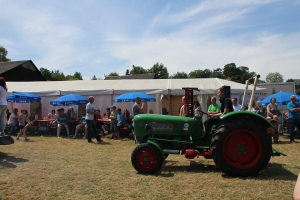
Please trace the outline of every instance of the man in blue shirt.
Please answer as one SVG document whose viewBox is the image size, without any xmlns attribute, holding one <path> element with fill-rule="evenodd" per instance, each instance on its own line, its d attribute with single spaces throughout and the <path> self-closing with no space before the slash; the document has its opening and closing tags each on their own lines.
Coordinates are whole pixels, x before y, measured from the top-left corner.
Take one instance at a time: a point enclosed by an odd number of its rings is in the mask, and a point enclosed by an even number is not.
<svg viewBox="0 0 300 200">
<path fill-rule="evenodd" d="M 94 123 L 94 116 L 96 113 L 93 103 L 94 101 L 94 97 L 92 96 L 90 96 L 88 100 L 89 100 L 89 102 L 86 106 L 86 118 L 85 118 L 87 126 L 88 133 L 87 136 L 89 144 L 94 142 L 91 140 L 92 129 L 93 131 L 95 136 L 98 143 L 103 142 L 103 140 L 101 140 L 97 132 L 97 130 Z"/>
<path fill-rule="evenodd" d="M 295 95 L 292 95 L 290 98 L 291 100 L 292 101 L 287 104 L 287 107 L 289 115 L 290 133 L 290 142 L 293 143 L 294 143 L 294 133 L 295 125 L 298 129 L 299 132 L 300 130 L 300 113 L 299 115 L 300 110 L 300 106 L 298 102 L 296 102 L 297 98 Z"/>
<path fill-rule="evenodd" d="M 119 107 L 117 110 L 117 122 L 118 120 L 117 124 L 116 139 L 120 139 L 120 128 L 123 128 L 126 124 L 126 120 L 124 114 L 123 114 L 121 109 Z"/>
<path fill-rule="evenodd" d="M 59 139 L 61 127 L 64 126 L 66 129 L 68 137 L 69 137 L 70 133 L 69 135 L 69 128 L 67 122 L 67 114 L 64 113 L 64 108 L 61 108 L 57 110 L 59 114 L 57 115 L 56 120 L 57 125 L 58 123 L 57 127 L 58 125 L 57 130 L 57 136 Z"/>
</svg>

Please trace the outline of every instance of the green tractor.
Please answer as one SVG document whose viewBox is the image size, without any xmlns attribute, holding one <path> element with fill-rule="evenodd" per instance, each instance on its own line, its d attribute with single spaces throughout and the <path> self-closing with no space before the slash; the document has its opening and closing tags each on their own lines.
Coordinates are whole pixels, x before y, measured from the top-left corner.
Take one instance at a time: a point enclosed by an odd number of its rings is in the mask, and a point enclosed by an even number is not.
<svg viewBox="0 0 300 200">
<path fill-rule="evenodd" d="M 186 103 L 188 109 L 189 117 L 170 116 L 151 114 L 142 114 L 134 117 L 134 131 L 137 143 L 140 144 L 132 151 L 131 160 L 133 166 L 139 173 L 146 174 L 154 174 L 160 170 L 165 159 L 171 154 L 185 155 L 186 159 L 193 159 L 196 157 L 202 156 L 208 159 L 213 159 L 217 167 L 223 172 L 232 176 L 248 176 L 258 174 L 268 163 L 272 156 L 286 155 L 272 147 L 272 134 L 275 128 L 271 123 L 259 114 L 251 112 L 251 104 L 248 111 L 237 111 L 229 113 L 220 117 L 219 124 L 212 127 L 208 135 L 205 135 L 202 122 L 202 115 L 207 113 L 201 112 L 200 117 L 194 118 L 193 111 L 193 90 L 196 88 L 184 88 Z M 256 85 L 258 81 L 259 75 L 252 77 L 254 80 L 254 87 L 250 102 L 252 102 Z M 246 83 L 245 96 L 250 78 Z M 242 107 L 245 101 L 244 97 Z"/>
</svg>

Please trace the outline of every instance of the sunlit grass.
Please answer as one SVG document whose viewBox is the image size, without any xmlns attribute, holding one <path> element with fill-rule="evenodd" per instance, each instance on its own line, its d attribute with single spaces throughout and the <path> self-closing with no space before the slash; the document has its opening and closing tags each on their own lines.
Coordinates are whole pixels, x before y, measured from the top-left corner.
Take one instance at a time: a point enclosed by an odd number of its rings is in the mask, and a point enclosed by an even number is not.
<svg viewBox="0 0 300 200">
<path fill-rule="evenodd" d="M 130 157 L 135 145 L 132 140 L 111 140 L 106 138 L 104 144 L 90 144 L 84 139 L 75 139 L 37 136 L 31 136 L 29 142 L 17 141 L 13 145 L 5 146 L 0 146 L 0 196 L 4 199 L 240 199 L 291 199 L 294 185 L 300 170 L 300 142 L 295 144 L 289 144 L 287 138 L 281 138 L 282 143 L 273 146 L 288 154 L 288 156 L 273 157 L 267 167 L 258 176 L 243 178 L 230 177 L 224 174 L 217 169 L 213 161 L 202 158 L 188 160 L 179 155 L 170 155 L 159 173 L 152 175 L 146 175 L 138 174 L 131 165 Z"/>
</svg>

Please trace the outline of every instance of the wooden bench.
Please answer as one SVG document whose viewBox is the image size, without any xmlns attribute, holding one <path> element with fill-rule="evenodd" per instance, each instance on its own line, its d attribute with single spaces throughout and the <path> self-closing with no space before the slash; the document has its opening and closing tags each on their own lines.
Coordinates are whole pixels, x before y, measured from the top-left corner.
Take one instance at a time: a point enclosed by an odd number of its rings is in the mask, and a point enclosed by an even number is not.
<svg viewBox="0 0 300 200">
<path fill-rule="evenodd" d="M 39 126 L 35 125 L 31 125 L 27 127 L 27 131 L 31 133 L 34 133 L 39 131 Z"/>
</svg>

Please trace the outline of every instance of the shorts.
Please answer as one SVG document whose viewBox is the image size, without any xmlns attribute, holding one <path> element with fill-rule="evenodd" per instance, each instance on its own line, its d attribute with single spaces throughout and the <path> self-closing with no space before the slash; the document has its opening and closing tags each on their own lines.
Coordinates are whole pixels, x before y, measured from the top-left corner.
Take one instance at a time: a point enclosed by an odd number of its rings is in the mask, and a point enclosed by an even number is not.
<svg viewBox="0 0 300 200">
<path fill-rule="evenodd" d="M 22 129 L 26 126 L 24 125 L 19 125 L 19 128 Z"/>
<path fill-rule="evenodd" d="M 110 131 L 113 132 L 118 132 L 117 126 L 117 122 L 113 123 L 110 123 Z"/>
</svg>

